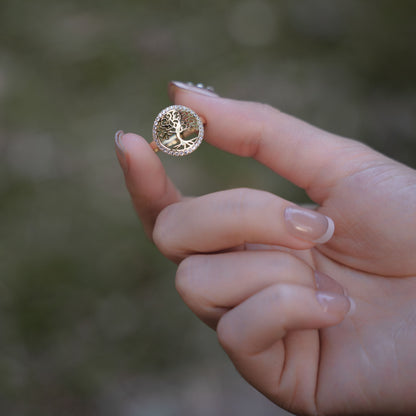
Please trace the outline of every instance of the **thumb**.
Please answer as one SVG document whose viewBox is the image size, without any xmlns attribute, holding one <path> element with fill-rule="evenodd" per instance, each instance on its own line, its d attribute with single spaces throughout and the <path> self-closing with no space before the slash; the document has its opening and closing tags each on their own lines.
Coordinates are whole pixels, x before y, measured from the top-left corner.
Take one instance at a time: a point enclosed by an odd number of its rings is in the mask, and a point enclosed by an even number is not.
<svg viewBox="0 0 416 416">
<path fill-rule="evenodd" d="M 242 156 L 253 157 L 296 185 L 306 190 L 316 203 L 321 204 L 327 198 L 330 188 L 342 178 L 384 157 L 361 143 L 329 133 L 277 110 L 267 105 L 221 98 L 207 90 L 175 81 L 169 85 L 169 95 L 174 102 L 190 107 L 206 119 L 206 141 L 222 150 Z"/>
</svg>

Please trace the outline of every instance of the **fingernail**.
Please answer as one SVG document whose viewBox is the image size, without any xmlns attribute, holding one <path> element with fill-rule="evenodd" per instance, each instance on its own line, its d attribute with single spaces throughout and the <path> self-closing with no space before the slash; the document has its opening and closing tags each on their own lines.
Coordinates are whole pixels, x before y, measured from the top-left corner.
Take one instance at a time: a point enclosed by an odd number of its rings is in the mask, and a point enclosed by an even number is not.
<svg viewBox="0 0 416 416">
<path fill-rule="evenodd" d="M 351 307 L 351 304 L 348 298 L 344 295 L 326 292 L 324 291 L 316 291 L 316 298 L 321 306 L 325 313 L 336 314 L 347 314 Z"/>
<path fill-rule="evenodd" d="M 324 273 L 317 271 L 316 270 L 314 274 L 315 276 L 316 287 L 318 291 L 330 292 L 336 294 L 345 295 L 345 292 L 343 286 L 339 284 L 336 280 Z"/>
<path fill-rule="evenodd" d="M 120 163 L 123 170 L 126 170 L 127 164 L 127 162 L 125 154 L 125 150 L 122 142 L 122 138 L 124 134 L 125 133 L 121 130 L 120 130 L 115 133 L 115 143 L 117 151 L 120 157 Z"/>
<path fill-rule="evenodd" d="M 284 216 L 287 228 L 290 233 L 296 237 L 316 243 L 324 244 L 332 238 L 334 231 L 334 223 L 332 219 L 315 211 L 293 206 L 288 206 L 284 212 Z"/>
<path fill-rule="evenodd" d="M 173 92 L 172 89 L 176 87 L 185 90 L 203 95 L 214 97 L 218 97 L 218 96 L 214 91 L 213 87 L 207 86 L 208 87 L 205 86 L 201 83 L 194 84 L 190 82 L 186 83 L 185 83 L 178 81 L 172 81 L 169 85 L 169 90 L 172 94 L 173 96 Z"/>
</svg>

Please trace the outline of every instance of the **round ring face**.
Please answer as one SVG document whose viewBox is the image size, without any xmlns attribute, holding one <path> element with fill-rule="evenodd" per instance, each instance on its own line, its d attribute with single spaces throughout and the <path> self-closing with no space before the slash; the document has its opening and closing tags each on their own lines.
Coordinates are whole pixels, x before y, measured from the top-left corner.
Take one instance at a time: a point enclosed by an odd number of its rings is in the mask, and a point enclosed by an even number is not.
<svg viewBox="0 0 416 416">
<path fill-rule="evenodd" d="M 171 155 L 178 156 L 184 156 L 194 151 L 201 143 L 203 139 L 204 131 L 203 123 L 198 115 L 193 111 L 185 106 L 177 105 L 173 105 L 162 110 L 156 118 L 153 127 L 153 139 L 160 150 Z"/>
</svg>

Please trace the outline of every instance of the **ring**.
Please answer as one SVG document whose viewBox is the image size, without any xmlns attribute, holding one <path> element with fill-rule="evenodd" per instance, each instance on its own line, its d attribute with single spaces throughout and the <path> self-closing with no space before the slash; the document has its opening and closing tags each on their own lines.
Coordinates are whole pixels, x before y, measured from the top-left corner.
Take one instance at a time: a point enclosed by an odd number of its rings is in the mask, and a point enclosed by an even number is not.
<svg viewBox="0 0 416 416">
<path fill-rule="evenodd" d="M 191 153 L 197 149 L 203 140 L 204 136 L 204 130 L 203 121 L 201 117 L 197 115 L 194 111 L 184 106 L 178 105 L 173 105 L 166 108 L 159 113 L 154 122 L 153 129 L 153 142 L 149 143 L 155 152 L 160 150 L 168 154 L 175 156 L 183 156 Z"/>
</svg>

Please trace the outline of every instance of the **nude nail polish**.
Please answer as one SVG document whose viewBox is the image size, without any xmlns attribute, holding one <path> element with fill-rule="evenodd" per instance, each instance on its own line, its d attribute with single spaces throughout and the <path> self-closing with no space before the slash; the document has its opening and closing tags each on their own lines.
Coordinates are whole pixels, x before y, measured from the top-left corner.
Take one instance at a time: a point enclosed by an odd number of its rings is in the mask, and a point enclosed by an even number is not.
<svg viewBox="0 0 416 416">
<path fill-rule="evenodd" d="M 125 133 L 121 130 L 118 130 L 115 134 L 114 140 L 117 148 L 120 153 L 124 154 L 124 149 L 122 144 L 121 139 L 124 134 Z"/>
<path fill-rule="evenodd" d="M 122 138 L 124 134 L 125 133 L 121 130 L 120 130 L 115 133 L 115 137 L 114 138 L 117 152 L 119 156 L 120 163 L 123 170 L 125 170 L 127 165 L 127 162 L 125 154 L 125 150 L 122 142 Z"/>
<path fill-rule="evenodd" d="M 284 215 L 286 226 L 289 232 L 296 237 L 316 243 L 322 244 L 327 242 L 332 238 L 334 231 L 334 223 L 331 218 L 312 210 L 307 209 L 295 206 L 289 206 L 284 210 Z"/>
<path fill-rule="evenodd" d="M 351 307 L 351 304 L 349 300 L 345 295 L 335 294 L 334 293 L 318 291 L 316 294 L 316 298 L 321 306 L 325 313 L 336 314 L 340 313 L 347 314 Z"/>
<path fill-rule="evenodd" d="M 340 284 L 334 279 L 326 274 L 319 271 L 315 271 L 314 274 L 316 286 L 317 290 L 321 291 L 330 292 L 336 294 L 343 294 L 345 295 L 344 287 Z"/>
<path fill-rule="evenodd" d="M 171 81 L 169 88 L 170 90 L 175 87 L 178 88 L 203 95 L 214 97 L 218 97 L 218 96 L 214 91 L 212 87 L 206 87 L 202 84 L 201 83 L 195 84 L 188 82 L 190 83 L 185 83 L 178 81 Z"/>
</svg>

